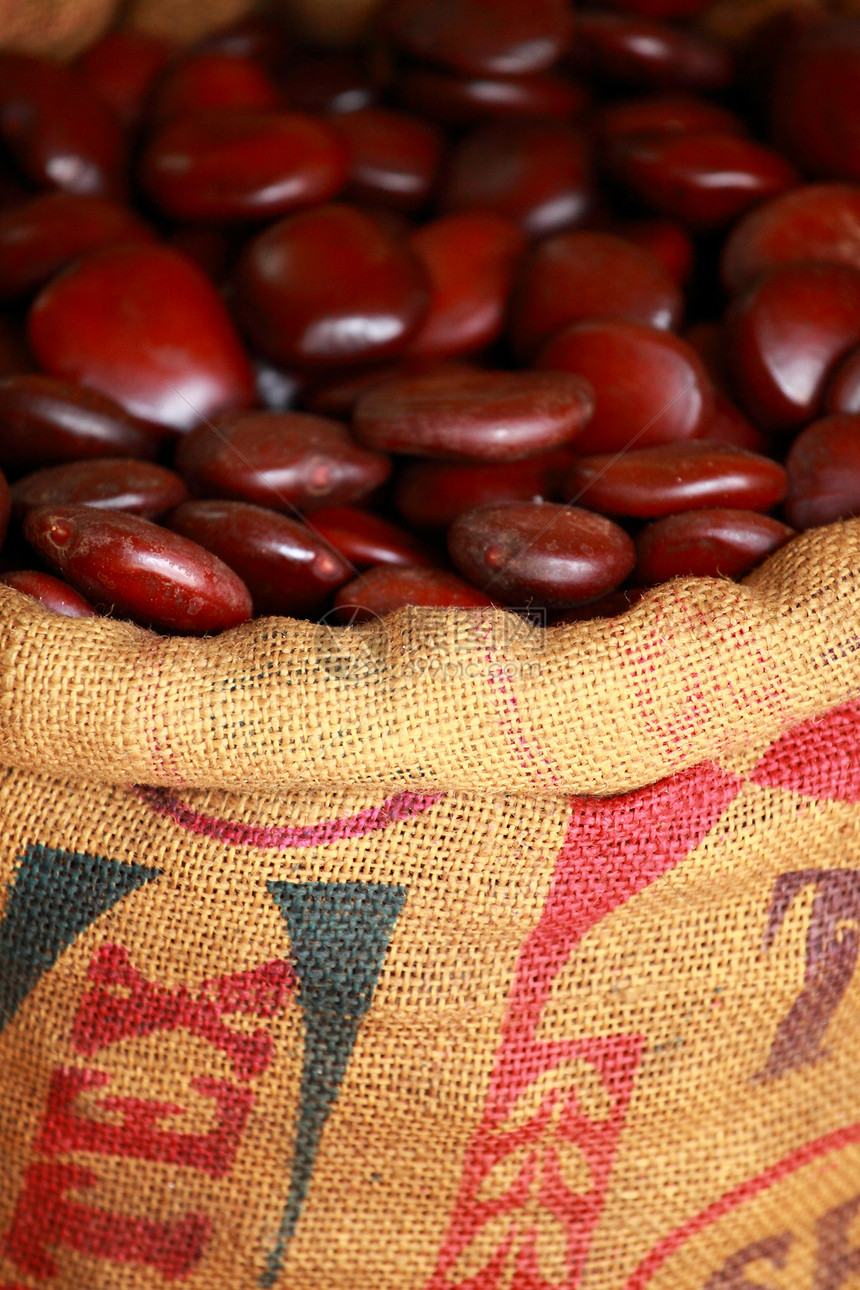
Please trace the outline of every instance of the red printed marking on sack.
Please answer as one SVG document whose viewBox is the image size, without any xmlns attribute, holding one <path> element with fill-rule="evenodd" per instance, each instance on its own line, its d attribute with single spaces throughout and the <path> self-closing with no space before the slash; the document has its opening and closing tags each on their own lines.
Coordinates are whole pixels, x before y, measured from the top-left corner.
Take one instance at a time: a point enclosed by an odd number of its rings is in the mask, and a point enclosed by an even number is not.
<svg viewBox="0 0 860 1290">
<path fill-rule="evenodd" d="M 550 1041 L 540 1039 L 541 1019 L 555 980 L 581 938 L 606 916 L 674 868 L 700 842 L 741 788 L 741 779 L 706 763 L 652 786 L 612 799 L 573 798 L 570 822 L 542 916 L 521 949 L 483 1117 L 467 1148 L 460 1191 L 428 1290 L 457 1286 L 461 1290 L 570 1290 L 578 1284 L 603 1204 L 644 1041 L 638 1034 Z M 563 1281 L 557 1278 L 560 1257 L 566 1267 Z"/>
<path fill-rule="evenodd" d="M 88 1056 L 123 1039 L 182 1029 L 204 1039 L 229 1057 L 236 1075 L 244 1081 L 261 1074 L 270 1064 L 272 1053 L 271 1036 L 261 1028 L 249 1034 L 231 1029 L 221 1018 L 238 1013 L 268 1018 L 277 1015 L 295 990 L 295 975 L 289 963 L 278 958 L 245 972 L 204 981 L 193 993 L 187 986 L 167 988 L 146 980 L 132 964 L 128 952 L 121 946 L 109 944 L 102 946 L 91 961 L 88 976 L 97 984 L 81 999 L 72 1028 L 72 1045 L 79 1052 Z"/>
<path fill-rule="evenodd" d="M 203 1077 L 191 1079 L 191 1088 L 215 1102 L 215 1126 L 210 1132 L 185 1134 L 157 1127 L 164 1117 L 181 1115 L 184 1108 L 171 1103 L 128 1097 L 107 1096 L 99 1102 L 98 1111 L 122 1118 L 120 1123 L 90 1119 L 75 1113 L 74 1104 L 80 1092 L 107 1087 L 111 1077 L 103 1071 L 63 1067 L 53 1072 L 46 1110 L 34 1148 L 41 1155 L 52 1156 L 83 1152 L 159 1161 L 202 1171 L 216 1178 L 225 1175 L 232 1165 L 253 1101 L 253 1094 L 246 1088 L 234 1086 L 225 1081 Z"/>
<path fill-rule="evenodd" d="M 97 1177 L 91 1170 L 71 1164 L 53 1162 L 32 1164 L 26 1172 L 23 1189 L 4 1245 L 7 1253 L 19 1269 L 41 1279 L 57 1276 L 58 1267 L 46 1247 L 61 1246 L 97 1258 L 119 1263 L 137 1263 L 151 1266 L 167 1280 L 185 1277 L 200 1258 L 211 1231 L 211 1221 L 204 1215 L 191 1213 L 176 1221 L 157 1222 L 88 1206 L 66 1198 L 66 1191 L 84 1192 L 97 1184 Z"/>
<path fill-rule="evenodd" d="M 790 729 L 767 749 L 750 775 L 752 782 L 766 787 L 783 788 L 820 800 L 860 802 L 860 759 L 857 755 L 857 746 L 860 739 L 860 701 L 854 701 L 835 708 L 823 716 L 806 721 Z"/>
</svg>

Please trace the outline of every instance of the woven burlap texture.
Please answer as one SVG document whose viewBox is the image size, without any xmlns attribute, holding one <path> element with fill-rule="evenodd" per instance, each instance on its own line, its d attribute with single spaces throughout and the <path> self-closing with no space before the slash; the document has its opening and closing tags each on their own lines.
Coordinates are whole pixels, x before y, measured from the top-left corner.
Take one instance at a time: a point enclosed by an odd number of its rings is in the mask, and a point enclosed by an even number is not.
<svg viewBox="0 0 860 1290">
<path fill-rule="evenodd" d="M 52 768 L 102 782 L 256 790 L 364 785 L 394 788 L 597 794 L 621 793 L 715 757 L 739 753 L 860 693 L 860 520 L 805 533 L 740 585 L 720 580 L 678 580 L 655 590 L 623 618 L 543 630 L 500 610 L 481 612 L 404 610 L 365 626 L 340 628 L 272 618 L 208 639 L 166 638 L 114 620 L 62 620 L 11 590 L 0 589 L 0 756 L 5 764 L 38 771 Z"/>
</svg>

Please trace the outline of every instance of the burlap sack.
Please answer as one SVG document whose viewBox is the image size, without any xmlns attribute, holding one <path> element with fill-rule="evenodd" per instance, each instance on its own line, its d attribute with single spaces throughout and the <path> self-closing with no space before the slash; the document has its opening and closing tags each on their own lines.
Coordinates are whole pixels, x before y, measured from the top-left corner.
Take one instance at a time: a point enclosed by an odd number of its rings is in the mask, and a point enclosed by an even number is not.
<svg viewBox="0 0 860 1290">
<path fill-rule="evenodd" d="M 860 915 L 860 520 L 802 536 L 741 586 L 703 579 L 660 588 L 623 619 L 542 632 L 500 612 L 407 611 L 365 628 L 328 629 L 271 618 L 211 640 L 163 639 L 124 623 L 62 620 L 8 589 L 0 589 L 0 1067 L 0 1286 L 5 1290 L 254 1290 L 851 1290 L 860 1283 L 860 981 L 856 972 Z"/>
</svg>

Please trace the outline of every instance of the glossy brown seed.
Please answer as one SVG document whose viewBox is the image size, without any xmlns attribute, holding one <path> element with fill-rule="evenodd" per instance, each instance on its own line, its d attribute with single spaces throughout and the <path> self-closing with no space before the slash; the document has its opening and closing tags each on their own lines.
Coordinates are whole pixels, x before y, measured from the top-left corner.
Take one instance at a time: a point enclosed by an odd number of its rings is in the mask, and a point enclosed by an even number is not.
<svg viewBox="0 0 860 1290">
<path fill-rule="evenodd" d="M 352 566 L 360 569 L 376 565 L 431 566 L 434 561 L 428 549 L 411 534 L 373 513 L 349 507 L 325 507 L 313 513 L 306 521 L 309 527 L 339 553 Z"/>
<path fill-rule="evenodd" d="M 632 220 L 620 220 L 607 230 L 616 233 L 655 258 L 674 281 L 683 286 L 691 275 L 694 265 L 696 250 L 692 235 L 676 221 L 655 217 Z"/>
<path fill-rule="evenodd" d="M 836 414 L 819 420 L 808 426 L 796 437 L 787 456 L 788 493 L 784 510 L 789 523 L 802 530 L 860 515 L 860 415 Z"/>
<path fill-rule="evenodd" d="M 771 131 L 777 145 L 811 176 L 854 181 L 860 179 L 860 18 L 856 14 L 807 24 L 788 36 L 774 70 L 767 105 Z"/>
<path fill-rule="evenodd" d="M 474 211 L 449 216 L 427 222 L 408 237 L 410 248 L 423 265 L 430 284 L 430 308 L 423 323 L 406 347 L 406 354 L 413 358 L 441 358 L 470 353 L 487 346 L 497 339 L 503 330 L 507 306 L 519 260 L 526 246 L 525 236 L 512 222 L 489 212 Z"/>
<path fill-rule="evenodd" d="M 592 103 L 590 92 L 583 83 L 551 72 L 536 73 L 529 76 L 501 78 L 469 78 L 428 66 L 414 65 L 405 69 L 396 79 L 395 90 L 400 101 L 417 113 L 448 126 L 472 126 L 483 122 L 531 118 L 580 119 Z"/>
<path fill-rule="evenodd" d="M 81 73 L 74 69 L 40 59 L 0 52 L 0 138 L 22 171 L 36 184 L 83 195 L 121 197 L 125 189 L 125 142 L 120 126 Z"/>
<path fill-rule="evenodd" d="M 619 455 L 599 454 L 578 459 L 572 467 L 566 483 L 566 495 L 569 500 L 612 514 L 643 518 L 654 518 L 703 507 L 724 507 L 753 510 L 768 510 L 783 499 L 787 486 L 784 468 L 771 459 L 739 449 L 699 440 L 632 450 Z"/>
<path fill-rule="evenodd" d="M 726 88 L 732 80 L 734 63 L 727 47 L 703 34 L 635 15 L 583 11 L 578 13 L 575 26 L 574 48 L 578 67 L 583 67 L 593 74 L 632 88 L 653 88 L 659 90 L 697 90 L 707 92 Z"/>
<path fill-rule="evenodd" d="M 190 54 L 171 63 L 157 80 L 147 107 L 148 124 L 155 130 L 184 115 L 212 108 L 269 111 L 283 107 L 282 96 L 258 61 L 252 58 L 232 56 L 220 51 L 214 50 Z"/>
<path fill-rule="evenodd" d="M 778 267 L 759 279 L 731 305 L 725 317 L 725 355 L 740 402 L 755 424 L 775 432 L 793 431 L 811 420 L 818 410 L 825 384 L 839 360 L 860 342 L 860 270 L 841 264 L 811 263 Z"/>
<path fill-rule="evenodd" d="M 118 403 L 96 391 L 71 382 L 40 374 L 23 374 L 0 381 L 0 464 L 18 471 L 65 462 L 109 456 L 150 460 L 156 456 L 160 439 L 159 429 L 128 414 Z"/>
<path fill-rule="evenodd" d="M 355 434 L 366 445 L 377 450 L 458 461 L 504 462 L 517 460 L 560 447 L 576 437 L 589 420 L 594 402 L 588 382 L 562 372 L 473 372 L 464 370 L 400 379 L 361 396 L 354 411 Z"/>
<path fill-rule="evenodd" d="M 713 411 L 713 390 L 705 370 L 695 351 L 678 337 L 661 330 L 627 322 L 610 320 L 581 323 L 564 329 L 545 346 L 538 358 L 538 368 L 570 371 L 585 377 L 596 394 L 594 415 L 575 445 L 578 453 L 609 452 L 695 438 Z"/>
<path fill-rule="evenodd" d="M 805 261 L 822 261 L 847 264 L 860 269 L 860 186 L 833 183 L 800 186 L 760 205 L 743 217 L 729 234 L 721 255 L 721 273 L 723 282 L 728 292 L 737 293 L 745 289 L 763 273 L 780 265 Z"/>
<path fill-rule="evenodd" d="M 605 232 L 567 232 L 540 242 L 524 260 L 512 305 L 511 336 L 519 353 L 532 356 L 545 341 L 569 324 L 595 318 L 616 318 L 669 330 L 679 323 L 684 305 L 678 284 L 654 257 L 620 237 Z"/>
<path fill-rule="evenodd" d="M 823 403 L 824 411 L 831 413 L 860 413 L 860 346 L 851 350 L 839 361 L 826 385 Z"/>
<path fill-rule="evenodd" d="M 655 585 L 676 577 L 714 577 L 737 578 L 749 572 L 796 534 L 795 530 L 776 519 L 750 510 L 715 508 L 681 513 L 662 518 L 646 526 L 636 537 L 636 565 L 632 576 L 637 583 Z"/>
<path fill-rule="evenodd" d="M 610 520 L 582 509 L 550 503 L 512 502 L 469 510 L 458 517 L 449 528 L 448 545 L 452 560 L 466 579 L 489 594 L 509 604 L 524 606 L 534 603 L 552 608 L 563 608 L 600 596 L 616 588 L 631 571 L 634 561 L 634 545 L 626 533 Z"/>
<path fill-rule="evenodd" d="M 555 499 L 573 460 L 572 454 L 567 449 L 512 463 L 479 465 L 420 460 L 409 462 L 400 468 L 396 480 L 394 498 L 397 509 L 408 523 L 418 529 L 443 530 L 462 512 L 478 506 L 510 501 L 530 501 L 540 499 Z"/>
<path fill-rule="evenodd" d="M 702 233 L 722 227 L 753 206 L 792 187 L 799 179 L 792 166 L 773 150 L 742 136 L 714 133 L 658 133 L 626 136 L 614 141 L 605 161 L 614 179 L 648 206 Z"/>
<path fill-rule="evenodd" d="M 256 347 L 273 361 L 303 369 L 373 361 L 400 352 L 423 320 L 428 308 L 428 285 L 421 264 L 403 243 L 388 235 L 375 219 L 344 205 L 329 205 L 279 221 L 249 243 L 238 264 L 235 279 L 235 302 L 241 321 Z"/>
<path fill-rule="evenodd" d="M 378 618 L 403 607 L 412 606 L 447 608 L 484 608 L 494 603 L 490 598 L 455 575 L 444 570 L 419 567 L 401 567 L 385 565 L 372 568 L 340 589 L 335 598 L 335 610 L 341 622 L 356 623 Z"/>
<path fill-rule="evenodd" d="M 657 94 L 611 103 L 601 109 L 596 126 L 605 142 L 630 134 L 657 133 L 693 133 L 714 132 L 743 135 L 746 131 L 743 121 L 727 109 L 707 99 L 684 93 Z"/>
<path fill-rule="evenodd" d="M 188 499 L 188 491 L 182 479 L 174 472 L 156 464 L 122 458 L 96 458 L 70 462 L 36 471 L 18 480 L 12 487 L 13 513 L 20 518 L 33 506 L 77 504 L 136 514 L 153 520 Z"/>
<path fill-rule="evenodd" d="M 417 117 L 385 108 L 373 107 L 339 114 L 332 121 L 332 126 L 342 137 L 350 155 L 348 196 L 359 202 L 370 202 L 397 210 L 410 211 L 421 207 L 433 191 L 442 157 L 444 141 L 440 130 Z"/>
<path fill-rule="evenodd" d="M 778 456 L 773 440 L 747 420 L 736 406 L 723 392 L 720 388 L 715 388 L 713 408 L 710 416 L 700 429 L 698 438 L 727 446 L 733 446 L 769 456 Z"/>
<path fill-rule="evenodd" d="M 96 610 L 72 587 L 52 575 L 37 571 L 25 570 L 15 570 L 0 576 L 0 583 L 9 586 L 38 601 L 53 612 L 69 617 L 82 618 L 95 616 Z"/>
<path fill-rule="evenodd" d="M 304 409 L 317 415 L 347 420 L 351 418 L 356 402 L 367 392 L 405 376 L 420 375 L 466 367 L 470 370 L 479 370 L 465 360 L 448 359 L 430 360 L 407 358 L 365 368 L 348 368 L 342 371 L 330 371 L 303 385 L 298 394 Z"/>
<path fill-rule="evenodd" d="M 281 78 L 290 106 L 304 111 L 333 115 L 362 110 L 373 105 L 379 97 L 378 87 L 361 57 L 347 52 L 330 50 L 319 54 L 305 48 L 299 50 Z"/>
<path fill-rule="evenodd" d="M 0 295 L 13 298 L 37 291 L 71 261 L 87 251 L 129 241 L 153 242 L 153 231 L 128 208 L 102 198 L 53 191 L 34 198 L 0 214 Z"/>
<path fill-rule="evenodd" d="M 114 30 L 108 32 L 86 50 L 77 61 L 77 68 L 85 80 L 124 128 L 135 126 L 141 115 L 146 96 L 155 77 L 165 64 L 172 51 L 172 46 L 164 39 L 144 31 L 127 29 Z"/>
<path fill-rule="evenodd" d="M 447 213 L 468 210 L 492 211 L 513 221 L 531 238 L 542 238 L 582 223 L 595 202 L 590 148 L 583 132 L 561 122 L 516 122 L 482 125 L 465 136 L 453 150 L 440 196 L 440 208 Z"/>
<path fill-rule="evenodd" d="M 345 185 L 349 167 L 349 151 L 337 132 L 325 122 L 301 113 L 213 109 L 180 116 L 155 136 L 141 158 L 139 176 L 144 188 L 164 212 L 183 221 L 228 221 L 262 219 L 328 200 Z"/>
<path fill-rule="evenodd" d="M 353 571 L 333 547 L 303 524 L 266 508 L 235 501 L 201 500 L 187 502 L 177 508 L 165 521 L 168 528 L 199 544 L 229 566 L 245 583 L 253 599 L 255 613 L 303 616 L 318 614 L 325 606 L 333 591 L 352 576 Z"/>
<path fill-rule="evenodd" d="M 231 569 L 197 544 L 137 516 L 83 506 L 43 507 L 29 511 L 24 522 L 24 534 L 30 544 L 66 579 L 97 608 L 157 629 L 188 634 L 217 633 L 250 619 L 253 607 L 248 589 Z"/>
<path fill-rule="evenodd" d="M 416 57 L 469 74 L 507 76 L 517 76 L 549 68 L 563 52 L 570 37 L 572 17 L 564 0 L 532 0 L 527 5 L 518 0 L 497 0 L 490 6 L 480 0 L 393 0 L 384 13 L 385 29 L 400 47 Z"/>
<path fill-rule="evenodd" d="M 132 413 L 180 431 L 220 412 L 248 406 L 254 399 L 253 373 L 222 299 L 199 268 L 177 252 L 162 246 L 127 244 L 89 253 L 48 284 L 31 307 L 28 324 L 30 342 L 41 366 L 54 375 L 81 381 L 122 403 Z"/>
<path fill-rule="evenodd" d="M 388 478 L 392 466 L 388 457 L 358 445 L 346 428 L 338 422 L 298 412 L 274 413 L 258 412 L 218 419 L 217 423 L 200 425 L 179 443 L 175 458 L 176 468 L 197 495 L 246 501 L 280 511 L 305 510 L 357 501 L 369 495 Z"/>
<path fill-rule="evenodd" d="M 614 591 L 596 599 L 570 609 L 552 612 L 548 617 L 547 626 L 552 627 L 573 623 L 610 619 L 626 614 L 642 598 L 643 590 L 638 588 L 628 588 Z"/>
</svg>

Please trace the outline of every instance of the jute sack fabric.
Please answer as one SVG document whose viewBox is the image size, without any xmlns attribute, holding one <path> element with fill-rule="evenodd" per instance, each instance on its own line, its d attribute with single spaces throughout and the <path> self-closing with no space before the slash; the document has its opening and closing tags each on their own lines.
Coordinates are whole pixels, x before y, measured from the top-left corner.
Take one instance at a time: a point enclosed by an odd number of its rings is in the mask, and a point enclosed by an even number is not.
<svg viewBox="0 0 860 1290">
<path fill-rule="evenodd" d="M 118 622 L 62 620 L 8 589 L 0 589 L 0 1277 L 1 1290 L 253 1290 L 830 1290 L 852 1290 L 860 1276 L 860 974 L 856 973 L 860 916 L 860 520 L 804 535 L 744 583 L 692 579 L 660 588 L 622 619 L 541 632 L 500 611 L 407 611 L 364 628 L 330 629 L 271 618 L 210 640 L 165 639 Z"/>
</svg>

